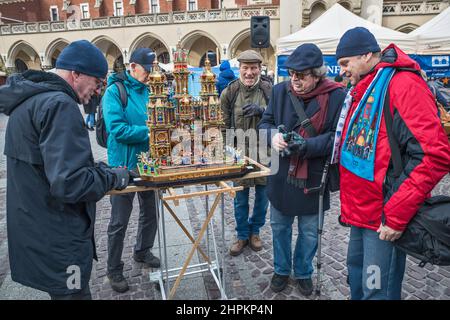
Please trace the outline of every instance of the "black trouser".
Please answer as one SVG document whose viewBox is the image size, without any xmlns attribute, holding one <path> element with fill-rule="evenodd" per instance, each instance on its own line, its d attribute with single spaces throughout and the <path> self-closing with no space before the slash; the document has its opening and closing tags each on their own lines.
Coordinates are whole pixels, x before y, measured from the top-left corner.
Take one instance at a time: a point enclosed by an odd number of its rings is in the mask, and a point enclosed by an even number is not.
<svg viewBox="0 0 450 320">
<path fill-rule="evenodd" d="M 107 270 L 109 275 L 122 273 L 123 269 L 123 263 L 121 259 L 127 227 L 132 210 L 135 193 L 129 193 L 127 194 L 110 196 L 111 206 L 111 217 L 108 229 L 108 255 Z M 157 221 L 155 203 L 155 191 L 147 191 L 145 192 L 138 192 L 138 197 L 140 209 L 137 235 L 136 244 L 134 248 L 135 253 L 147 250 L 153 247 L 157 229 Z"/>
<path fill-rule="evenodd" d="M 92 300 L 89 284 L 84 288 L 80 291 L 72 294 L 61 295 L 49 294 L 52 301 L 53 300 Z"/>
</svg>

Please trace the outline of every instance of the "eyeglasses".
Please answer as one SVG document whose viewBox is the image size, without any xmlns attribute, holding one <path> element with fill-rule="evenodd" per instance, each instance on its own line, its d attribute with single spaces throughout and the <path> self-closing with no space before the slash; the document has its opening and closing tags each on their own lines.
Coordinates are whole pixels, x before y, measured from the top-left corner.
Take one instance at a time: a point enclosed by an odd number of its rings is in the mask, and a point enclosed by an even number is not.
<svg viewBox="0 0 450 320">
<path fill-rule="evenodd" d="M 295 75 L 299 80 L 303 80 L 308 76 L 312 74 L 311 72 L 306 72 L 308 73 L 303 72 L 299 72 L 291 69 L 288 70 L 290 76 L 293 77 Z"/>
<path fill-rule="evenodd" d="M 95 79 L 96 83 L 96 90 L 100 90 L 102 89 L 104 84 L 102 79 L 97 78 Z"/>
</svg>

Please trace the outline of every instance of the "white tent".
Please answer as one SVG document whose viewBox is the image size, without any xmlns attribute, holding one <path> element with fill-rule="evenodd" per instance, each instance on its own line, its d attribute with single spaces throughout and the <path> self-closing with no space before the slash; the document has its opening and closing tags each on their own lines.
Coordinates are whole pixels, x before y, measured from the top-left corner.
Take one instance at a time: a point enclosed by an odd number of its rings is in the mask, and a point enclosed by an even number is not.
<svg viewBox="0 0 450 320">
<path fill-rule="evenodd" d="M 312 23 L 308 26 L 290 35 L 280 38 L 277 43 L 277 55 L 288 55 L 300 45 L 308 42 L 316 44 L 322 51 L 326 55 L 334 55 L 340 38 L 347 30 L 358 26 L 365 27 L 373 33 L 379 44 L 382 49 L 391 43 L 394 43 L 407 53 L 413 53 L 415 48 L 415 41 L 403 33 L 398 32 L 388 28 L 377 25 L 354 14 L 338 4 L 335 4 Z"/>
<path fill-rule="evenodd" d="M 411 38 L 415 40 L 417 44 L 417 54 L 427 55 L 450 54 L 450 7 L 445 10 L 415 30 L 408 34 Z"/>
</svg>

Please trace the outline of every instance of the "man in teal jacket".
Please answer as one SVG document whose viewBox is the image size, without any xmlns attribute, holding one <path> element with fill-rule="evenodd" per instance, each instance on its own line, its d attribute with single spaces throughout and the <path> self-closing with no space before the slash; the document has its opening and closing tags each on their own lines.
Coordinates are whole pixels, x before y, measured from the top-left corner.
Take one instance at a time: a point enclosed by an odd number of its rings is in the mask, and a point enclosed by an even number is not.
<svg viewBox="0 0 450 320">
<path fill-rule="evenodd" d="M 116 167 L 125 166 L 132 170 L 137 167 L 137 154 L 148 151 L 149 147 L 148 129 L 146 125 L 147 116 L 146 107 L 150 91 L 145 83 L 151 70 L 155 54 L 149 48 L 138 48 L 131 54 L 129 70 L 125 72 L 111 75 L 108 80 L 108 87 L 102 99 L 103 112 L 108 138 L 108 161 L 110 165 Z M 121 260 L 124 239 L 130 215 L 132 210 L 135 193 L 110 196 L 111 206 L 111 218 L 108 228 L 108 251 L 107 274 L 113 289 L 118 292 L 124 292 L 129 289 L 128 284 L 123 274 L 123 268 L 124 264 Z M 153 246 L 157 228 L 157 222 L 154 191 L 138 192 L 140 212 L 136 243 L 133 257 L 135 261 L 144 263 L 147 267 L 160 268 L 160 261 L 149 251 Z M 122 82 L 128 95 L 126 108 L 122 106 L 118 85 L 112 85 L 118 81 Z"/>
</svg>

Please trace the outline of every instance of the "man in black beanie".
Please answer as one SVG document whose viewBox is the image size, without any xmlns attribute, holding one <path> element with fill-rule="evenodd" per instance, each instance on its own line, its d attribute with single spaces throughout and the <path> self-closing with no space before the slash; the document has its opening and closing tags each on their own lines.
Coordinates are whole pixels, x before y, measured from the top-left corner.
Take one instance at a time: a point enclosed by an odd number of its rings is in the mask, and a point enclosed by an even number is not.
<svg viewBox="0 0 450 320">
<path fill-rule="evenodd" d="M 49 293 L 52 299 L 70 300 L 75 299 L 91 299 L 89 284 L 93 260 L 96 256 L 94 234 L 96 202 L 112 189 L 124 190 L 129 180 L 129 172 L 125 169 L 111 168 L 102 163 L 94 163 L 88 133 L 84 126 L 84 121 L 78 105 L 88 102 L 92 95 L 99 91 L 101 83 L 107 72 L 107 62 L 100 50 L 86 40 L 72 42 L 61 53 L 56 62 L 56 74 L 32 70 L 10 76 L 6 85 L 0 87 L 0 111 L 9 116 L 4 151 L 7 158 L 7 222 L 9 257 L 12 280 Z"/>
<path fill-rule="evenodd" d="M 448 171 L 450 164 L 450 148 L 446 136 L 437 116 L 433 98 L 425 82 L 419 75 L 420 66 L 392 43 L 382 53 L 374 35 L 364 28 L 359 27 L 349 30 L 342 36 L 336 50 L 336 59 L 344 76 L 348 78 L 353 86 L 343 107 L 336 133 L 334 160 L 340 160 L 340 178 L 341 222 L 351 226 L 347 260 L 351 299 L 371 299 L 384 300 L 401 299 L 401 290 L 406 258 L 405 254 L 396 248 L 393 242 L 400 237 L 408 224 L 433 188 Z M 398 146 L 399 156 L 395 157 L 392 146 L 391 138 Z M 390 115 L 391 121 L 390 138 L 386 126 L 389 122 L 384 115 Z M 396 157 L 401 162 L 397 169 L 393 164 Z M 389 109 L 384 111 L 385 98 Z"/>
</svg>

